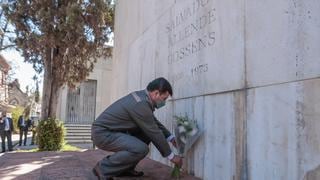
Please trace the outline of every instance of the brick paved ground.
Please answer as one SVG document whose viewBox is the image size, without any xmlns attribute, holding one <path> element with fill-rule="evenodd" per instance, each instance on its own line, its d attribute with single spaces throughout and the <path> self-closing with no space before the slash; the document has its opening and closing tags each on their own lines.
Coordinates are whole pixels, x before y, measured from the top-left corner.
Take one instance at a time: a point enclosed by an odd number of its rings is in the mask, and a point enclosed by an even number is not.
<svg viewBox="0 0 320 180">
<path fill-rule="evenodd" d="M 0 179 L 3 180 L 30 180 L 62 180 L 66 179 L 75 180 L 95 180 L 96 178 L 91 171 L 96 162 L 108 154 L 109 153 L 99 150 L 88 150 L 83 152 L 17 152 L 5 153 L 0 155 Z M 146 180 L 166 180 L 170 179 L 171 168 L 167 166 L 147 158 L 139 163 L 137 169 L 139 170 L 143 170 L 145 174 L 142 178 L 116 178 L 120 180 L 131 179 L 139 180 L 137 179 Z M 189 180 L 197 180 L 197 178 L 184 174 L 182 179 Z"/>
</svg>

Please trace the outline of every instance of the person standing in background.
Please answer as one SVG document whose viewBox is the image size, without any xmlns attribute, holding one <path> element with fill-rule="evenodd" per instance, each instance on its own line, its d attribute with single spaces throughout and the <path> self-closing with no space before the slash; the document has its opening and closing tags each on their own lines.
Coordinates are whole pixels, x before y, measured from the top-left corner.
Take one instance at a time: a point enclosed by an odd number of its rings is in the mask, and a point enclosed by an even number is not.
<svg viewBox="0 0 320 180">
<path fill-rule="evenodd" d="M 5 152 L 6 150 L 5 143 L 5 139 L 7 139 L 8 150 L 11 151 L 13 150 L 12 143 L 12 139 L 13 123 L 12 119 L 10 117 L 6 117 L 6 112 L 3 112 L 2 118 L 0 120 L 0 133 L 2 144 L 2 152 Z"/>
<path fill-rule="evenodd" d="M 22 144 L 22 138 L 24 135 L 24 146 L 26 146 L 26 145 L 28 130 L 29 127 L 31 122 L 32 121 L 28 120 L 26 116 L 21 115 L 18 120 L 18 125 L 20 137 L 19 140 L 19 146 L 23 145 Z"/>
<path fill-rule="evenodd" d="M 32 138 L 30 146 L 31 145 L 32 145 L 36 144 L 36 138 L 37 130 L 38 120 L 39 122 L 38 117 L 33 117 L 32 116 L 31 121 L 30 125 L 31 123 Z"/>
</svg>

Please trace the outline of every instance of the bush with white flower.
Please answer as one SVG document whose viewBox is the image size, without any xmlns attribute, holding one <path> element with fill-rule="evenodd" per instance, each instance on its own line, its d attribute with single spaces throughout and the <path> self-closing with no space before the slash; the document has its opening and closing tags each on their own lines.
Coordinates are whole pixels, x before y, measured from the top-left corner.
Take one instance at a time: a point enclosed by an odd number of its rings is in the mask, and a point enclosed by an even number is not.
<svg viewBox="0 0 320 180">
<path fill-rule="evenodd" d="M 184 116 L 174 116 L 175 120 L 176 118 L 176 122 L 175 133 L 178 147 L 177 149 L 179 154 L 183 156 L 185 156 L 186 155 L 188 151 L 200 136 L 201 134 L 199 130 L 198 126 L 195 120 L 190 119 L 187 115 L 187 114 Z M 180 178 L 180 167 L 175 166 L 171 174 L 172 177 L 178 179 Z"/>
<path fill-rule="evenodd" d="M 196 123 L 196 121 L 189 119 L 189 118 L 186 114 L 183 118 L 183 116 L 174 116 L 177 122 L 177 126 L 179 135 L 178 136 L 180 140 L 183 144 L 186 144 L 188 138 L 189 138 L 195 135 L 198 131 L 198 127 Z"/>
</svg>

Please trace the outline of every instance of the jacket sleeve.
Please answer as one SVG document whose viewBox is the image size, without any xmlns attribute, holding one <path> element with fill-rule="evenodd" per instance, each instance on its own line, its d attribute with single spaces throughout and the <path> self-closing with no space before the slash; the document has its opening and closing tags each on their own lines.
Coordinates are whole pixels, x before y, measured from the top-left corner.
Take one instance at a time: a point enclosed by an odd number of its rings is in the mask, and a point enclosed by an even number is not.
<svg viewBox="0 0 320 180">
<path fill-rule="evenodd" d="M 19 129 L 21 126 L 21 124 L 22 116 L 19 116 L 18 122 L 17 125 Z"/>
<path fill-rule="evenodd" d="M 165 138 L 167 138 L 171 136 L 171 132 L 159 121 L 155 116 L 154 118 L 158 127 L 162 132 L 164 134 Z"/>
<path fill-rule="evenodd" d="M 28 118 L 27 123 L 27 128 L 30 128 L 32 124 L 30 123 L 32 123 L 30 118 L 29 120 Z"/>
<path fill-rule="evenodd" d="M 13 121 L 12 118 L 9 118 L 10 130 L 13 131 L 14 129 L 13 125 Z"/>
<path fill-rule="evenodd" d="M 159 151 L 163 157 L 167 157 L 171 154 L 171 150 L 169 145 L 163 133 L 158 126 L 154 117 L 152 110 L 149 106 L 147 102 L 143 101 L 137 103 L 134 107 L 128 110 L 131 117 L 137 125 L 150 139 Z"/>
</svg>

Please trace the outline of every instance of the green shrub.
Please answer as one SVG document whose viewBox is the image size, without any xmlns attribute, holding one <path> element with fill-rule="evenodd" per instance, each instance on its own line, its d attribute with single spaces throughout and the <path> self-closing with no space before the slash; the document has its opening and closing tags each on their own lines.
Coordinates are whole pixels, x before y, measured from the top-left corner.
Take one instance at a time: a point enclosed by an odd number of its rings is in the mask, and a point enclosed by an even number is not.
<svg viewBox="0 0 320 180">
<path fill-rule="evenodd" d="M 64 144 L 65 129 L 63 124 L 61 121 L 54 119 L 50 118 L 47 120 L 41 120 L 38 125 L 37 128 L 37 139 L 39 151 L 60 151 Z"/>
<path fill-rule="evenodd" d="M 17 124 L 18 126 L 18 122 L 19 116 L 23 114 L 24 110 L 24 109 L 25 108 L 18 106 L 17 107 L 11 110 L 12 118 L 13 120 L 14 132 L 17 133 L 19 129 L 18 130 Z"/>
</svg>

